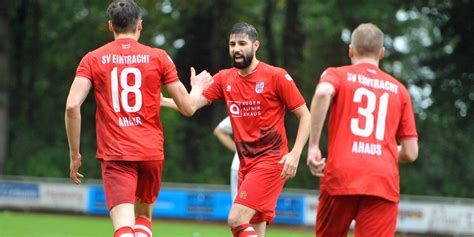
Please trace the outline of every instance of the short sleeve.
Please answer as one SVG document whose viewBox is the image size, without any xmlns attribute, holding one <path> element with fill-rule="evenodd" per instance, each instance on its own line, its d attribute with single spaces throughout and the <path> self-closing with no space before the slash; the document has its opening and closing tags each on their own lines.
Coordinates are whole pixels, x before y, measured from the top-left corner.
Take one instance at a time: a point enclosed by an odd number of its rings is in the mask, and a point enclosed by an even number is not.
<svg viewBox="0 0 474 237">
<path fill-rule="evenodd" d="M 92 81 L 93 77 L 92 76 L 92 53 L 90 52 L 83 57 L 76 70 L 76 75 L 74 76 L 78 77 L 78 76 L 87 78 Z"/>
<path fill-rule="evenodd" d="M 169 55 L 164 51 L 160 50 L 161 51 L 159 60 L 162 74 L 161 76 L 162 80 L 162 83 L 166 85 L 167 84 L 179 81 L 179 78 L 177 72 L 176 67 L 173 61 Z"/>
<path fill-rule="evenodd" d="M 397 132 L 397 137 L 398 139 L 409 138 L 417 138 L 418 136 L 415 121 L 413 108 L 411 100 L 409 93 L 405 90 L 403 90 L 402 93 L 404 103 L 403 106 L 401 118 Z"/>
<path fill-rule="evenodd" d="M 281 100 L 290 111 L 292 111 L 305 104 L 305 101 L 292 78 L 285 70 L 280 70 L 276 75 L 276 87 Z"/>
<path fill-rule="evenodd" d="M 232 131 L 232 127 L 231 122 L 229 117 L 226 117 L 225 119 L 221 121 L 218 125 L 219 128 L 223 129 L 226 133 L 230 134 L 234 133 Z"/>
<path fill-rule="evenodd" d="M 220 99 L 224 97 L 222 89 L 223 79 L 222 75 L 222 71 L 213 76 L 214 83 L 213 83 L 203 92 L 203 96 L 210 102 Z"/>
<path fill-rule="evenodd" d="M 341 78 L 338 74 L 336 69 L 334 68 L 328 68 L 321 74 L 319 83 L 317 84 L 321 84 L 322 82 L 326 82 L 331 84 L 335 88 L 336 94 L 339 89 Z"/>
</svg>

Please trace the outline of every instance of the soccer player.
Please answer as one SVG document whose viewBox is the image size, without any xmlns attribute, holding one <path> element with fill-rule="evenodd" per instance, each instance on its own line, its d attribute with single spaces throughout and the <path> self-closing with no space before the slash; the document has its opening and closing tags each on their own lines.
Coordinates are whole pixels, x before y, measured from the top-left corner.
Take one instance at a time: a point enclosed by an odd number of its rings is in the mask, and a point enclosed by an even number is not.
<svg viewBox="0 0 474 237">
<path fill-rule="evenodd" d="M 253 26 L 246 23 L 238 23 L 233 26 L 229 36 L 229 52 L 234 67 L 222 70 L 213 76 L 214 82 L 201 96 L 195 104 L 200 107 L 217 100 L 222 99 L 226 102 L 228 114 L 232 125 L 235 143 L 240 160 L 238 183 L 238 192 L 228 217 L 228 223 L 235 237 L 254 236 L 264 237 L 266 226 L 274 220 L 277 200 L 286 180 L 295 176 L 300 156 L 303 148 L 308 139 L 310 126 L 310 115 L 304 100 L 291 76 L 283 69 L 265 63 L 256 59 L 256 52 L 260 45 L 257 31 Z M 284 117 L 286 107 L 299 119 L 299 126 L 293 149 L 288 150 L 286 133 L 284 125 Z"/>
<path fill-rule="evenodd" d="M 231 136 L 233 132 L 232 131 L 232 127 L 229 116 L 223 119 L 214 130 L 214 134 L 224 146 L 233 152 L 235 152 L 233 158 L 231 165 L 230 174 L 230 188 L 232 200 L 234 200 L 236 196 L 237 192 L 238 180 L 238 172 L 240 161 L 238 155 L 236 151 L 236 144 Z"/>
<path fill-rule="evenodd" d="M 191 97 L 196 95 L 200 96 L 202 92 L 212 81 L 211 75 L 205 71 L 196 76 L 191 68 L 191 78 L 192 90 L 190 95 L 178 78 L 175 66 L 164 50 L 148 47 L 138 42 L 142 26 L 140 7 L 132 0 L 119 0 L 110 4 L 107 10 L 110 17 L 109 29 L 114 35 L 115 40 L 85 55 L 79 65 L 66 102 L 65 120 L 70 152 L 70 177 L 73 183 L 80 184 L 83 175 L 78 172 L 81 165 L 80 142 L 81 118 L 80 108 L 91 88 L 93 87 L 97 106 L 96 113 L 97 158 L 101 163 L 102 176 L 107 205 L 115 232 L 114 237 L 152 236 L 151 220 L 152 216 L 152 208 L 160 190 L 164 156 L 163 145 L 163 132 L 160 117 L 161 82 L 167 90 L 181 113 L 190 117 L 196 108 L 192 103 Z"/>
<path fill-rule="evenodd" d="M 374 24 L 360 24 L 352 34 L 349 50 L 352 65 L 328 68 L 322 74 L 311 103 L 311 130 L 307 161 L 312 174 L 321 178 L 319 200 L 316 223 L 316 236 L 321 237 L 332 237 L 347 236 L 351 221 L 355 220 L 355 236 L 395 236 L 399 196 L 399 177 L 398 162 L 414 162 L 418 155 L 417 133 L 411 100 L 407 89 L 397 80 L 379 68 L 379 62 L 384 56 L 383 38 L 385 34 Z M 328 159 L 322 158 L 319 145 L 321 131 L 329 108 L 330 109 L 328 143 Z"/>
</svg>

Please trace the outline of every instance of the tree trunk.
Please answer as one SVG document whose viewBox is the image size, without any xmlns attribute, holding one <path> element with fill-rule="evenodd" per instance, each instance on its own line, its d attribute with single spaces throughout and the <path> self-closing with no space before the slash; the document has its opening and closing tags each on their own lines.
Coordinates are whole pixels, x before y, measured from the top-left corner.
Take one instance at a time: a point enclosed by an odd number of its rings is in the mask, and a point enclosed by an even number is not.
<svg viewBox="0 0 474 237">
<path fill-rule="evenodd" d="M 3 165 L 6 159 L 7 154 L 8 134 L 8 86 L 9 76 L 8 72 L 9 62 L 9 58 L 7 50 L 9 49 L 8 25 L 7 6 L 4 4 L 0 4 L 0 76 L 0 141 L 0 174 L 4 173 L 3 172 Z"/>
<path fill-rule="evenodd" d="M 275 6 L 275 0 L 267 0 L 266 3 L 264 13 L 264 20 L 263 24 L 264 28 L 264 34 L 267 42 L 266 45 L 268 53 L 268 63 L 272 65 L 276 65 L 277 63 L 276 53 L 275 48 L 273 34 L 272 29 L 272 25 Z"/>
<path fill-rule="evenodd" d="M 285 25 L 283 35 L 283 42 L 282 46 L 283 50 L 283 63 L 290 73 L 298 77 L 298 67 L 303 59 L 304 35 L 301 28 L 302 28 L 301 23 L 299 17 L 300 4 L 301 4 L 299 0 L 287 0 L 287 5 L 285 21 Z"/>
</svg>

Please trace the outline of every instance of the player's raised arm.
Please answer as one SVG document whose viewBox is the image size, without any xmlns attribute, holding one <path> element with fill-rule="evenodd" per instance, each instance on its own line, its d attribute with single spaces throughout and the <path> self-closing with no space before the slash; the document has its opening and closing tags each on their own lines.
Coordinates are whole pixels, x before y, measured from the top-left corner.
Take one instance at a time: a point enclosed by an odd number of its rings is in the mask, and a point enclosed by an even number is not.
<svg viewBox="0 0 474 237">
<path fill-rule="evenodd" d="M 68 141 L 69 145 L 70 165 L 70 178 L 74 184 L 80 184 L 83 177 L 78 171 L 81 165 L 80 143 L 81 123 L 81 113 L 80 109 L 82 104 L 86 98 L 92 86 L 91 82 L 89 79 L 82 77 L 76 77 L 73 82 L 68 96 L 66 104 L 65 119 L 65 123 Z"/>
<path fill-rule="evenodd" d="M 208 103 L 206 99 L 202 96 L 202 92 L 213 82 L 212 77 L 207 71 L 203 71 L 197 75 L 196 74 L 194 68 L 191 68 L 191 83 L 192 89 L 189 95 L 186 89 L 182 83 L 178 81 L 173 83 L 166 84 L 165 86 L 168 92 L 172 98 L 178 109 L 182 114 L 188 117 L 193 115 L 197 109 L 201 108 Z"/>
</svg>

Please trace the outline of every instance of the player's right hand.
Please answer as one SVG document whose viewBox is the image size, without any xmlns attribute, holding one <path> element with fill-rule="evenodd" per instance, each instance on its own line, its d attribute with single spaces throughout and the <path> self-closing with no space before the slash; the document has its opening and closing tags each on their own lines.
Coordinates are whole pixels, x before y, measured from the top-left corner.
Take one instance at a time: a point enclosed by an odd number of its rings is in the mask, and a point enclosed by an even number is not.
<svg viewBox="0 0 474 237">
<path fill-rule="evenodd" d="M 202 90 L 204 90 L 208 88 L 213 82 L 213 79 L 209 72 L 208 72 L 205 70 L 204 70 L 200 73 L 197 76 L 194 67 L 192 67 L 190 68 L 191 74 L 191 85 L 193 88 L 197 86 L 202 88 Z"/>
<path fill-rule="evenodd" d="M 81 154 L 74 154 L 76 155 L 70 154 L 70 178 L 73 183 L 77 184 L 81 184 L 81 180 L 84 176 L 78 172 L 79 169 L 81 165 Z"/>
<path fill-rule="evenodd" d="M 321 177 L 324 176 L 324 169 L 326 165 L 326 158 L 321 158 L 321 152 L 319 148 L 320 147 L 309 147 L 308 150 L 307 164 L 309 167 L 311 174 L 317 177 Z"/>
</svg>

